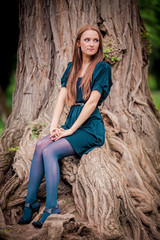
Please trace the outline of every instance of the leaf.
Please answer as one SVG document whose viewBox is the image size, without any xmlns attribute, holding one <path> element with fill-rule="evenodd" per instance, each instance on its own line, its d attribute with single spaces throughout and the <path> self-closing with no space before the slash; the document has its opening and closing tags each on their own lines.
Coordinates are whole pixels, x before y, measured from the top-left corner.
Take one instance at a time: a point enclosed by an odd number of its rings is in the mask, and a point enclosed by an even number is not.
<svg viewBox="0 0 160 240">
<path fill-rule="evenodd" d="M 108 48 L 106 49 L 104 49 L 105 54 L 106 52 L 109 53 L 112 51 Z"/>
</svg>

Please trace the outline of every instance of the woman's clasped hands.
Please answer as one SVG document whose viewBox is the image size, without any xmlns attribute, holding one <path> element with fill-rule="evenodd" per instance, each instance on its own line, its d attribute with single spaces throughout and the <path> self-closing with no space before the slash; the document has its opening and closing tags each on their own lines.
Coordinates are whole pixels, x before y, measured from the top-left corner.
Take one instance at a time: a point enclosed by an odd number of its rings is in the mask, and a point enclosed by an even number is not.
<svg viewBox="0 0 160 240">
<path fill-rule="evenodd" d="M 50 139 L 54 141 L 56 141 L 61 138 L 72 135 L 73 134 L 73 130 L 71 128 L 66 130 L 62 128 L 52 127 L 50 129 L 50 135 L 51 133 Z"/>
</svg>

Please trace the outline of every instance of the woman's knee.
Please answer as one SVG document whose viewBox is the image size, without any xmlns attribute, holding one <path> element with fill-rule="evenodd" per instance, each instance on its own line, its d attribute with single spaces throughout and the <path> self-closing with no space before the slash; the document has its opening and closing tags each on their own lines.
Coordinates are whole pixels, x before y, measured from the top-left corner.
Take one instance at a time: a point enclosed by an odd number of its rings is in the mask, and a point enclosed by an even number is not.
<svg viewBox="0 0 160 240">
<path fill-rule="evenodd" d="M 52 142 L 51 138 L 50 140 L 50 135 L 47 135 L 47 136 L 43 138 L 38 141 L 37 140 L 36 147 L 37 149 L 42 150 L 47 146 L 51 144 Z"/>
<path fill-rule="evenodd" d="M 53 150 L 52 152 L 49 146 L 46 146 L 42 151 L 42 155 L 44 160 L 48 158 L 49 156 L 54 155 L 53 152 Z"/>
<path fill-rule="evenodd" d="M 36 149 L 39 149 L 43 148 L 43 140 L 41 139 L 37 141 L 36 144 Z"/>
<path fill-rule="evenodd" d="M 44 160 L 50 158 L 53 159 L 57 159 L 58 156 L 56 147 L 55 147 L 53 143 L 52 145 L 46 146 L 42 151 L 43 160 L 46 161 Z"/>
</svg>

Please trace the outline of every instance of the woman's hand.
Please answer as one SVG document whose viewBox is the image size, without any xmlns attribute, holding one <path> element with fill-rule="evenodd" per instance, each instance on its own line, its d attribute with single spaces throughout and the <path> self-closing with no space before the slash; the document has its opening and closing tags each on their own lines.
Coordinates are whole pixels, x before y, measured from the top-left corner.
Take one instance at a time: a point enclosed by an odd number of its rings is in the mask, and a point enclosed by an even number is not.
<svg viewBox="0 0 160 240">
<path fill-rule="evenodd" d="M 56 127 L 51 125 L 50 128 L 50 134 L 52 135 L 56 133 L 58 133 L 59 129 L 59 128 Z"/>
<path fill-rule="evenodd" d="M 71 129 L 64 130 L 63 128 L 58 129 L 57 127 L 55 130 L 56 131 L 53 131 L 50 138 L 52 139 L 50 140 L 56 141 L 61 138 L 72 135 L 73 134 L 73 130 Z"/>
</svg>

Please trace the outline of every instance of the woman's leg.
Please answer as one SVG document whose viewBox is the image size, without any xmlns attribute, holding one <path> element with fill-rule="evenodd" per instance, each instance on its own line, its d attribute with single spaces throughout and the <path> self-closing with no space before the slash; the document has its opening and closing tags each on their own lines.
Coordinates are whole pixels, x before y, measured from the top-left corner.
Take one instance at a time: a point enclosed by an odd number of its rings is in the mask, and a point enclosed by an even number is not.
<svg viewBox="0 0 160 240">
<path fill-rule="evenodd" d="M 19 221 L 18 223 L 21 224 L 25 224 L 30 222 L 32 218 L 32 214 L 33 210 L 39 209 L 39 203 L 36 199 L 37 192 L 44 175 L 44 169 L 42 153 L 43 149 L 47 146 L 53 143 L 53 142 L 50 138 L 50 134 L 45 137 L 37 142 L 33 157 L 31 166 L 29 179 L 28 190 L 26 199 L 25 203 L 24 212 L 22 217 Z"/>
<path fill-rule="evenodd" d="M 73 155 L 75 154 L 74 150 L 68 141 L 64 138 L 62 138 L 51 144 L 44 149 L 42 154 L 44 163 L 45 174 L 46 184 L 46 204 L 45 208 L 48 209 L 50 209 L 57 205 L 57 196 L 59 180 L 60 173 L 58 161 L 60 159 L 67 156 Z M 44 222 L 48 216 L 49 214 L 46 212 L 44 212 L 42 216 L 41 221 Z"/>
<path fill-rule="evenodd" d="M 44 149 L 44 148 L 53 143 L 53 142 L 50 138 L 50 134 L 48 135 L 37 142 L 33 157 L 31 166 L 29 179 L 28 190 L 26 199 L 26 203 L 31 203 L 35 201 L 36 201 L 36 197 L 38 189 L 40 185 L 44 175 L 44 167 L 42 153 Z"/>
</svg>

